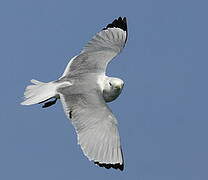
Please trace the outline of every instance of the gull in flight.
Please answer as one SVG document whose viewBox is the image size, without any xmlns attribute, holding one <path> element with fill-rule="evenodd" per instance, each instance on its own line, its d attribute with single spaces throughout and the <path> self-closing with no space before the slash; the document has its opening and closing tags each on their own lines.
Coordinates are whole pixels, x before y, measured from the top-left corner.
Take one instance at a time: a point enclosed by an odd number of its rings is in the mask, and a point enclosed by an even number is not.
<svg viewBox="0 0 208 180">
<path fill-rule="evenodd" d="M 42 103 L 44 108 L 48 107 L 56 103 L 57 100 L 60 99 L 66 116 L 70 119 L 77 133 L 78 144 L 80 145 L 83 152 L 88 159 L 101 167 L 119 169 L 122 171 L 124 168 L 124 161 L 121 147 L 117 121 L 111 110 L 106 103 L 115 100 L 120 94 L 123 88 L 124 82 L 118 78 L 106 76 L 106 69 L 109 62 L 121 52 L 124 47 L 127 40 L 127 22 L 126 17 L 122 18 L 120 17 L 109 24 L 94 36 L 84 47 L 80 54 L 72 58 L 68 64 L 62 76 L 57 80 L 45 83 L 32 79 L 31 81 L 32 85 L 27 86 L 24 93 L 24 101 L 20 104 L 25 105 L 39 104 Z"/>
</svg>

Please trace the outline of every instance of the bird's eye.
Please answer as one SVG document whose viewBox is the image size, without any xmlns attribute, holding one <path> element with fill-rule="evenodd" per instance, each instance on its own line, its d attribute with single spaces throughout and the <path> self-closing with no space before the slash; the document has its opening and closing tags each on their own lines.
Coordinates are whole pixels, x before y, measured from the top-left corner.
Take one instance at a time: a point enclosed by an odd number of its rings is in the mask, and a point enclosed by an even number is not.
<svg viewBox="0 0 208 180">
<path fill-rule="evenodd" d="M 109 85 L 112 86 L 111 82 L 109 82 Z"/>
</svg>

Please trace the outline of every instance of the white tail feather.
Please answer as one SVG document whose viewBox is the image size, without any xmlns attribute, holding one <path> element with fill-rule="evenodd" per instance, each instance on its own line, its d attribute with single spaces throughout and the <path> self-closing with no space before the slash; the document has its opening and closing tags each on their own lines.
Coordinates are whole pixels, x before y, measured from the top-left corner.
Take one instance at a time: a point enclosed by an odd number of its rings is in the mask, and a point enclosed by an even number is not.
<svg viewBox="0 0 208 180">
<path fill-rule="evenodd" d="M 24 94 L 25 100 L 20 104 L 25 105 L 30 105 L 39 103 L 51 98 L 54 97 L 58 96 L 56 91 L 57 87 L 59 84 L 53 82 L 49 82 L 47 83 L 41 82 L 33 79 L 30 81 L 34 84 L 26 87 Z"/>
</svg>

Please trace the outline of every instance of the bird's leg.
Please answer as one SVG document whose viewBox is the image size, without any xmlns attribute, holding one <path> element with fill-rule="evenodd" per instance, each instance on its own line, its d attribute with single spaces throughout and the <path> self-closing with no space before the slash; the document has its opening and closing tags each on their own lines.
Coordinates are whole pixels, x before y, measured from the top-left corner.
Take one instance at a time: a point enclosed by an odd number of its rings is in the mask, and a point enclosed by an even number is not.
<svg viewBox="0 0 208 180">
<path fill-rule="evenodd" d="M 54 99 L 56 100 L 49 101 L 45 103 L 43 103 L 45 104 L 41 107 L 44 108 L 51 106 L 55 104 L 57 100 L 57 98 Z"/>
</svg>

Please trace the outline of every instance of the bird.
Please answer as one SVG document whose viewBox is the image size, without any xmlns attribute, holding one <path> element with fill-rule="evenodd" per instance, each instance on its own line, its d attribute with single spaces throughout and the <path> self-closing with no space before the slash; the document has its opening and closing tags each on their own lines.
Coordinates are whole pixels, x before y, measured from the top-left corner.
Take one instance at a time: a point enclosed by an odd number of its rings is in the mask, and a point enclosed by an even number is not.
<svg viewBox="0 0 208 180">
<path fill-rule="evenodd" d="M 84 47 L 79 54 L 73 57 L 68 63 L 62 76 L 56 80 L 49 82 L 42 82 L 34 79 L 30 80 L 32 84 L 26 87 L 24 93 L 24 99 L 21 105 L 25 105 L 42 104 L 42 108 L 46 108 L 52 106 L 59 100 L 61 101 L 65 114 L 71 121 L 75 129 L 77 136 L 77 140 L 85 156 L 96 165 L 109 169 L 112 168 L 123 171 L 124 169 L 124 159 L 118 129 L 118 123 L 116 118 L 107 103 L 115 100 L 121 93 L 125 82 L 122 79 L 114 77 L 108 77 L 106 74 L 106 70 L 108 63 L 118 55 L 123 49 L 126 43 L 128 34 L 127 27 L 127 17 L 119 17 L 105 27 L 92 37 L 92 38 Z"/>
</svg>

